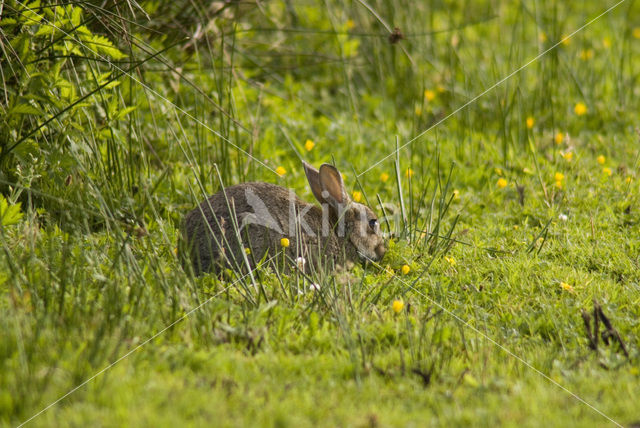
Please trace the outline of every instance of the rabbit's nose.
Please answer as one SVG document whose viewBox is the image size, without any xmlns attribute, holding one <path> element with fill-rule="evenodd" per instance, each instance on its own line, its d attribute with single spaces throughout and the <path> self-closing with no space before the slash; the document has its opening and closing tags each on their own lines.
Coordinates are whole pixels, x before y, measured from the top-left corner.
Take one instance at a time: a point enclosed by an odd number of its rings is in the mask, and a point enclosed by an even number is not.
<svg viewBox="0 0 640 428">
<path fill-rule="evenodd" d="M 385 254 L 386 252 L 386 248 L 383 242 L 377 246 L 376 247 L 374 251 L 375 251 L 377 258 L 377 260 L 381 260 Z"/>
</svg>

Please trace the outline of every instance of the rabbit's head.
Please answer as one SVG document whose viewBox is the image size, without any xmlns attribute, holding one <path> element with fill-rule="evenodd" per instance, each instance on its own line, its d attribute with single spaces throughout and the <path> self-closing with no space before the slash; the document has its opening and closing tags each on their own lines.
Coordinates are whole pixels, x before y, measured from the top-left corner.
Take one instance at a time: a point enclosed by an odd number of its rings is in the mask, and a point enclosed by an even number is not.
<svg viewBox="0 0 640 428">
<path fill-rule="evenodd" d="M 330 225 L 339 239 L 346 239 L 355 249 L 362 261 L 372 260 L 376 261 L 381 259 L 386 251 L 385 241 L 382 235 L 378 218 L 370 208 L 362 204 L 352 201 L 345 188 L 341 174 L 335 167 L 329 164 L 324 164 L 317 170 L 303 161 L 305 172 L 313 194 L 323 207 L 323 211 L 328 210 Z"/>
</svg>

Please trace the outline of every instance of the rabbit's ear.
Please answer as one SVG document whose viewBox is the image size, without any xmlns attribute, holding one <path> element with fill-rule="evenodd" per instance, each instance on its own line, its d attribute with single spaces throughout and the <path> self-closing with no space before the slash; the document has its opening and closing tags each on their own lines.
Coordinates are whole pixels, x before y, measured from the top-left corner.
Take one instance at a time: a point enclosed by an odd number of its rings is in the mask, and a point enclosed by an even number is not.
<svg viewBox="0 0 640 428">
<path fill-rule="evenodd" d="M 321 204 L 327 202 L 322 195 L 322 186 L 320 180 L 320 176 L 318 170 L 317 170 L 307 163 L 303 161 L 303 165 L 308 182 L 313 193 L 315 197 Z"/>
<path fill-rule="evenodd" d="M 350 200 L 346 191 L 341 174 L 335 167 L 329 164 L 324 164 L 320 166 L 319 175 L 319 180 L 325 196 L 324 199 L 335 208 L 348 204 Z"/>
</svg>

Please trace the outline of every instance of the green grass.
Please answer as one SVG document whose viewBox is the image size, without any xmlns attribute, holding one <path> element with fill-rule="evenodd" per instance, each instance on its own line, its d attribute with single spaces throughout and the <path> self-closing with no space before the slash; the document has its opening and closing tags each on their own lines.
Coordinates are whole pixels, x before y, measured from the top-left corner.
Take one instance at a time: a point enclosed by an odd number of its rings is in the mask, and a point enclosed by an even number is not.
<svg viewBox="0 0 640 428">
<path fill-rule="evenodd" d="M 461 110 L 454 111 L 615 4 L 556 2 L 350 2 L 231 3 L 221 12 L 207 2 L 90 2 L 59 6 L 7 1 L 1 11 L 0 169 L 0 426 L 16 426 L 37 414 L 26 426 L 496 426 L 602 426 L 639 423 L 640 245 L 638 99 L 639 5 L 625 2 Z M 381 215 L 380 201 L 394 210 L 388 225 L 394 236 L 381 265 L 307 277 L 264 269 L 251 279 L 228 273 L 194 278 L 184 272 L 175 252 L 182 217 L 207 195 L 238 181 L 264 180 L 295 189 L 303 199 L 312 200 L 299 159 L 315 164 L 335 161 L 347 184 Z M 592 312 L 596 300 L 626 345 L 628 358 L 615 342 L 591 349 L 581 313 Z M 405 38 L 391 45 L 388 28 L 399 27 Z M 399 314 L 392 309 L 395 299 L 405 303 Z"/>
</svg>

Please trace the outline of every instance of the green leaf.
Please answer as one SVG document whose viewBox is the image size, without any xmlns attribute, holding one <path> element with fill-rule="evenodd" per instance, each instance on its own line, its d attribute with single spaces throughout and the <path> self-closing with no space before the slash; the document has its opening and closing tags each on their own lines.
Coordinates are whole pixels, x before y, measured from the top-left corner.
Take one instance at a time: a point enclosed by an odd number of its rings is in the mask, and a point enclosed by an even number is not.
<svg viewBox="0 0 640 428">
<path fill-rule="evenodd" d="M 84 25 L 77 27 L 75 31 L 79 34 L 86 36 L 91 36 L 91 31 Z"/>
<path fill-rule="evenodd" d="M 17 22 L 14 18 L 2 18 L 4 19 L 0 20 L 0 26 L 14 25 L 18 23 Z"/>
<path fill-rule="evenodd" d="M 80 25 L 82 17 L 82 9 L 78 7 L 74 7 L 72 11 L 71 24 L 72 22 L 73 27 L 76 27 Z"/>
<path fill-rule="evenodd" d="M 15 106 L 10 109 L 8 115 L 26 114 L 40 115 L 44 114 L 37 108 L 29 104 L 22 104 Z"/>
<path fill-rule="evenodd" d="M 111 82 L 110 82 L 104 86 L 105 91 L 106 90 L 114 88 L 120 85 L 122 83 L 119 81 L 115 80 Z"/>
<path fill-rule="evenodd" d="M 0 226 L 5 227 L 10 225 L 17 224 L 21 220 L 23 215 L 21 211 L 20 212 L 21 205 L 20 203 L 9 205 L 9 203 L 4 196 L 0 194 Z"/>
<path fill-rule="evenodd" d="M 117 49 L 109 39 L 103 36 L 95 35 L 89 37 L 82 37 L 83 41 L 88 48 L 93 51 L 93 53 L 100 55 L 100 54 L 104 54 L 114 59 L 118 60 L 126 57 L 127 56 Z"/>
<path fill-rule="evenodd" d="M 103 84 L 109 80 L 112 74 L 112 73 L 110 70 L 109 72 L 97 74 L 96 81 L 98 85 L 102 85 Z"/>
<path fill-rule="evenodd" d="M 75 87 L 72 83 L 67 80 L 62 78 L 58 78 L 56 82 L 56 86 L 60 89 L 60 97 L 69 100 L 75 99 Z"/>
<path fill-rule="evenodd" d="M 40 8 L 40 0 L 32 2 L 31 4 L 25 6 L 22 12 L 21 16 L 24 21 L 26 25 L 33 25 L 39 23 L 44 17 L 44 16 L 34 12 Z"/>
<path fill-rule="evenodd" d="M 118 112 L 115 118 L 116 120 L 120 120 L 121 119 L 128 114 L 133 111 L 138 107 L 134 106 L 130 106 L 123 109 Z"/>
<path fill-rule="evenodd" d="M 55 34 L 56 30 L 53 26 L 45 24 L 41 25 L 37 32 L 36 32 L 34 36 L 45 36 Z"/>
<path fill-rule="evenodd" d="M 21 60 L 25 60 L 29 51 L 30 41 L 30 36 L 26 33 L 24 33 L 19 36 L 14 38 L 10 42 L 10 44 L 18 54 L 18 55 Z"/>
<path fill-rule="evenodd" d="M 113 134 L 110 128 L 105 128 L 101 130 L 100 130 L 98 134 L 100 138 L 100 139 L 107 140 L 111 139 L 113 136 Z"/>
</svg>

